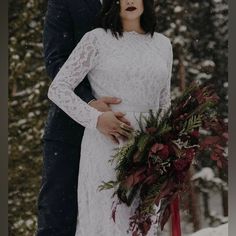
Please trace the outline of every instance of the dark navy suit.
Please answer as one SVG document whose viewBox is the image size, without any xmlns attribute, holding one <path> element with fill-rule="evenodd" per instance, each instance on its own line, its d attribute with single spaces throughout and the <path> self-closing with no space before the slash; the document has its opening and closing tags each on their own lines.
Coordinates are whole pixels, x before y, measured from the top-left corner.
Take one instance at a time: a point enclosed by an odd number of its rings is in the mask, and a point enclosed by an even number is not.
<svg viewBox="0 0 236 236">
<path fill-rule="evenodd" d="M 45 127 L 43 139 L 43 169 L 42 184 L 38 200 L 38 225 L 37 236 L 75 236 L 77 212 L 77 186 L 80 152 L 80 147 L 83 134 L 84 128 L 73 120 L 53 103 L 51 103 Z M 48 5 L 44 28 L 43 40 L 46 69 L 49 76 L 52 80 L 55 76 L 70 54 L 73 49 L 85 33 L 93 29 L 97 15 L 101 7 L 100 0 L 48 0 Z M 75 93 L 87 102 L 92 101 L 93 97 L 90 85 L 86 78 L 75 90 Z"/>
</svg>

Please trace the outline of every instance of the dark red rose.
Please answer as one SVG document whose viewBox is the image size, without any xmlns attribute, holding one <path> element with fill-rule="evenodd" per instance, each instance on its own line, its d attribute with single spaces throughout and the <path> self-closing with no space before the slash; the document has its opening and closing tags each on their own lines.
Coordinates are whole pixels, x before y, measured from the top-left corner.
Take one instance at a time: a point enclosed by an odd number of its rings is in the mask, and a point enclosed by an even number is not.
<svg viewBox="0 0 236 236">
<path fill-rule="evenodd" d="M 196 153 L 195 152 L 194 148 L 189 148 L 191 149 L 187 149 L 185 155 L 186 153 L 186 158 L 190 163 L 192 161 Z"/>
<path fill-rule="evenodd" d="M 150 153 L 149 151 L 149 156 L 152 156 L 154 154 L 160 156 L 161 159 L 166 160 L 169 156 L 169 149 L 168 145 L 160 144 L 162 143 L 155 143 L 151 148 Z"/>
<path fill-rule="evenodd" d="M 169 156 L 169 149 L 168 145 L 163 145 L 163 147 L 158 153 L 162 160 L 166 160 Z"/>
<path fill-rule="evenodd" d="M 188 166 L 189 168 L 189 161 L 185 159 L 178 159 L 174 161 L 173 164 L 176 171 L 182 171 L 186 169 Z"/>
</svg>

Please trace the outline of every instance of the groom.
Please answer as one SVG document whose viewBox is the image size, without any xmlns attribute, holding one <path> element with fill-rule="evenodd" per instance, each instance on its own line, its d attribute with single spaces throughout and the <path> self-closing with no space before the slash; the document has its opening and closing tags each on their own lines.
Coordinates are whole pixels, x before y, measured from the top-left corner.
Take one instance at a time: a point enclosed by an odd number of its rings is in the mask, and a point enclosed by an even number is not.
<svg viewBox="0 0 236 236">
<path fill-rule="evenodd" d="M 38 200 L 38 223 L 37 236 L 75 236 L 77 213 L 77 185 L 81 142 L 84 130 L 85 129 L 73 120 L 54 104 L 51 104 L 47 119 L 43 141 L 43 169 L 42 184 Z M 43 39 L 46 68 L 49 77 L 53 80 L 59 70 L 67 59 L 73 49 L 86 32 L 90 31 L 94 26 L 96 17 L 101 7 L 101 0 L 48 0 L 48 5 L 45 22 Z M 109 104 L 119 104 L 121 101 L 113 97 L 105 97 L 96 100 L 93 96 L 90 85 L 87 79 L 83 79 L 85 80 L 75 89 L 75 93 L 91 106 L 101 111 L 106 111 L 111 110 Z M 116 118 L 125 123 L 130 124 L 124 117 L 124 114 L 119 114 Z M 117 137 L 110 135 L 111 140 L 117 143 Z M 105 126 L 104 122 L 101 126 Z M 99 127 L 101 131 L 103 127 Z"/>
</svg>

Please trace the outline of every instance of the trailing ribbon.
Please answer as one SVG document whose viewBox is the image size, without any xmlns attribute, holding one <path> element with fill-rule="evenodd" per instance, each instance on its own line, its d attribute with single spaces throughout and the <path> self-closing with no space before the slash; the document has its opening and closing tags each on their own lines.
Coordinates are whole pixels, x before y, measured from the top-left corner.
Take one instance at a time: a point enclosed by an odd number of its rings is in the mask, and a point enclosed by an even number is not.
<svg viewBox="0 0 236 236">
<path fill-rule="evenodd" d="M 178 194 L 176 198 L 175 198 L 171 204 L 171 219 L 172 225 L 171 223 L 172 227 L 172 236 L 181 236 L 180 218 L 179 209 L 179 197 Z"/>
</svg>

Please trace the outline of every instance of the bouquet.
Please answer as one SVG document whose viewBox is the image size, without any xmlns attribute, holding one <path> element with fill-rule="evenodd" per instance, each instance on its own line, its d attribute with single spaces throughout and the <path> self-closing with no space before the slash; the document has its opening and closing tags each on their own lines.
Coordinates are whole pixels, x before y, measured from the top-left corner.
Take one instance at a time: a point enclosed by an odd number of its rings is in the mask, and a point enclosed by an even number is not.
<svg viewBox="0 0 236 236">
<path fill-rule="evenodd" d="M 199 135 L 199 129 L 207 122 L 208 126 L 217 122 L 216 116 L 212 111 L 212 109 L 219 99 L 210 86 L 205 86 L 192 83 L 183 93 L 182 95 L 171 102 L 171 106 L 166 111 L 160 110 L 156 113 L 150 110 L 149 117 L 140 117 L 139 121 L 140 129 L 135 131 L 127 143 L 116 151 L 110 162 L 115 163 L 116 179 L 108 182 L 103 182 L 99 187 L 99 191 L 114 188 L 113 198 L 116 194 L 120 202 L 112 209 L 112 217 L 115 222 L 116 208 L 118 204 L 125 204 L 129 207 L 135 198 L 139 198 L 139 203 L 134 215 L 131 215 L 129 225 L 133 236 L 141 235 L 146 236 L 152 224 L 158 223 L 162 231 L 165 224 L 171 215 L 176 222 L 174 231 L 179 231 L 174 235 L 180 235 L 180 231 L 178 211 L 178 196 L 186 190 L 187 178 L 188 171 L 191 165 L 196 158 L 201 146 Z M 215 139 L 211 139 L 211 142 L 205 143 L 205 148 L 213 148 Z M 218 152 L 217 162 L 219 163 L 221 159 L 225 158 L 223 154 Z M 154 210 L 159 207 L 158 211 Z M 225 164 L 225 161 L 220 162 Z"/>
</svg>

